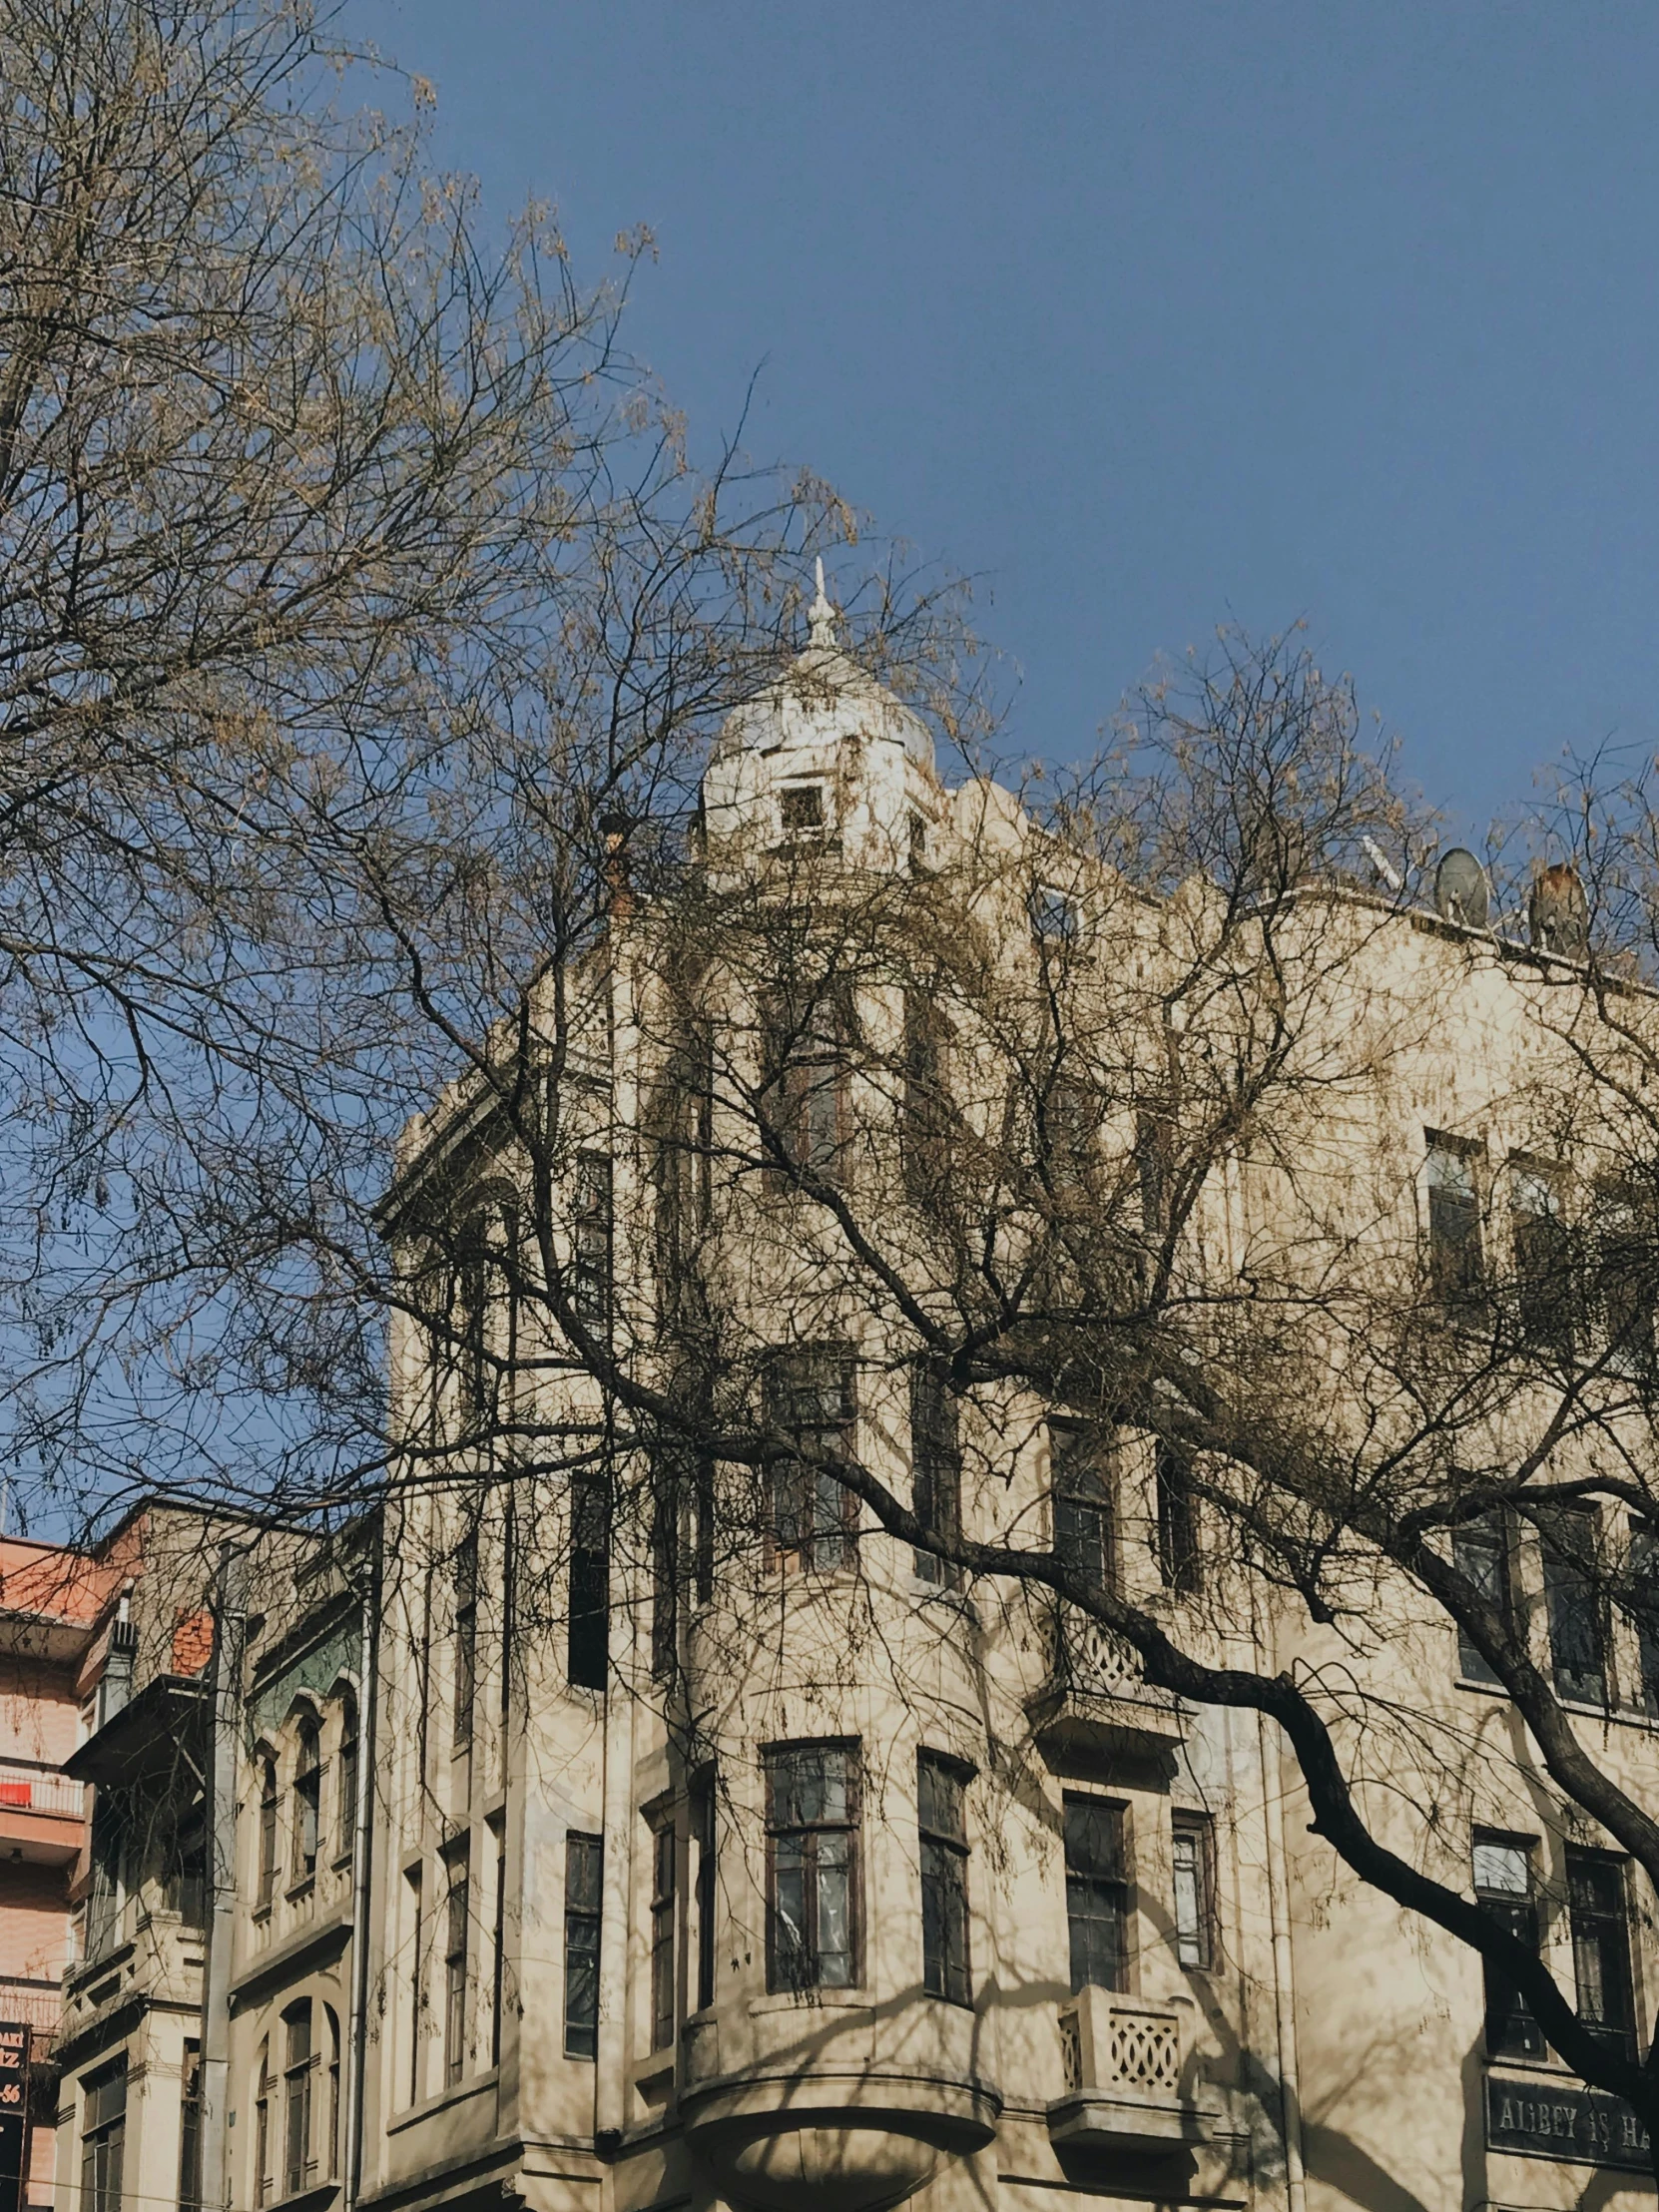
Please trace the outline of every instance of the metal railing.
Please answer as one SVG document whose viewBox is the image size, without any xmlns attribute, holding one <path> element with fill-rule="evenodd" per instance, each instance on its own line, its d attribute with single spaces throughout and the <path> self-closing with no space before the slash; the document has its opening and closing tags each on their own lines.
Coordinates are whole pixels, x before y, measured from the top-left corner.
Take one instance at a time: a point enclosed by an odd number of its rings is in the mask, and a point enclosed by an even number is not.
<svg viewBox="0 0 1659 2212">
<path fill-rule="evenodd" d="M 49 1769 L 34 1769 L 0 1759 L 0 1821 L 8 1809 L 80 1820 L 86 1817 L 86 1785 Z"/>
<path fill-rule="evenodd" d="M 32 2028 L 50 2033 L 57 2030 L 62 2010 L 63 1994 L 59 1981 L 0 1975 L 0 2019 L 28 2024 Z"/>
</svg>

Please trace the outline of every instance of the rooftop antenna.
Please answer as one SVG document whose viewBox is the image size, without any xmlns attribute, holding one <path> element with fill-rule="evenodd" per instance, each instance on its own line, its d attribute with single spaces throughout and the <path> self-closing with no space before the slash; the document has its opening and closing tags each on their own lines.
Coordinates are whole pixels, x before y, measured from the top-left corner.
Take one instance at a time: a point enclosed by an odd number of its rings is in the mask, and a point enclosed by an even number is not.
<svg viewBox="0 0 1659 2212">
<path fill-rule="evenodd" d="M 808 611 L 810 627 L 810 645 L 819 648 L 832 648 L 836 645 L 835 626 L 836 621 L 835 610 L 827 595 L 823 557 L 819 555 L 816 560 L 816 596 Z"/>
<path fill-rule="evenodd" d="M 1369 860 L 1381 879 L 1391 892 L 1398 893 L 1403 887 L 1403 879 L 1374 838 L 1365 833 L 1360 840 Z"/>
</svg>

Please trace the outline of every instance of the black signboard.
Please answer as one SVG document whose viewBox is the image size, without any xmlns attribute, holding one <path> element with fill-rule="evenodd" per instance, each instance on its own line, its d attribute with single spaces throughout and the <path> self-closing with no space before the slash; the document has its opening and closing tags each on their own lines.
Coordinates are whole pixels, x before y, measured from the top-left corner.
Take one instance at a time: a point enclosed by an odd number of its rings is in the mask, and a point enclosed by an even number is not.
<svg viewBox="0 0 1659 2212">
<path fill-rule="evenodd" d="M 19 2212 L 24 2198 L 28 2127 L 30 2028 L 24 2023 L 0 2021 L 0 2212 Z"/>
<path fill-rule="evenodd" d="M 1652 2158 L 1648 2131 L 1630 2105 L 1618 2097 L 1571 2082 L 1505 2080 L 1486 2077 L 1486 2143 L 1490 2149 L 1555 2160 L 1652 2172 Z"/>
</svg>

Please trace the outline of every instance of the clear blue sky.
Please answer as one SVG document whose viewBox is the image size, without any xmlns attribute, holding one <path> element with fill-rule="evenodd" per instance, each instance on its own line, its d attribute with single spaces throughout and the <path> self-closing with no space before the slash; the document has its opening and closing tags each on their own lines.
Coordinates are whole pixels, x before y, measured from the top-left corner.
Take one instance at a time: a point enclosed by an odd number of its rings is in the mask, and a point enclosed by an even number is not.
<svg viewBox="0 0 1659 2212">
<path fill-rule="evenodd" d="M 1659 743 L 1659 6 L 1253 0 L 1225 4 L 940 0 L 353 0 L 346 21 L 437 84 L 442 158 L 477 174 L 496 211 L 535 191 L 555 199 L 581 265 L 595 273 L 619 227 L 646 221 L 661 244 L 631 310 L 631 338 L 706 438 L 733 426 L 753 371 L 763 370 L 749 447 L 816 467 L 888 528 L 982 580 L 981 623 L 1019 669 L 1010 739 L 1024 752 L 1075 755 L 1159 651 L 1177 653 L 1230 617 L 1260 631 L 1305 615 L 1325 666 L 1344 666 L 1404 739 L 1408 766 L 1430 796 L 1477 829 L 1566 744 Z"/>
</svg>

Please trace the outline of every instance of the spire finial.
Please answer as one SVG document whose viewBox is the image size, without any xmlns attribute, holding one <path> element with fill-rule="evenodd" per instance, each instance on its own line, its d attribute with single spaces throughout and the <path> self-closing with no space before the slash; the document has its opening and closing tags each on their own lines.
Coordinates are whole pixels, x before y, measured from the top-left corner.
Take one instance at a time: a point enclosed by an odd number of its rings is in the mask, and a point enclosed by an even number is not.
<svg viewBox="0 0 1659 2212">
<path fill-rule="evenodd" d="M 808 611 L 810 627 L 810 645 L 819 648 L 833 648 L 837 642 L 835 632 L 836 618 L 834 609 L 827 594 L 823 558 L 819 555 L 816 562 L 817 596 Z"/>
</svg>

